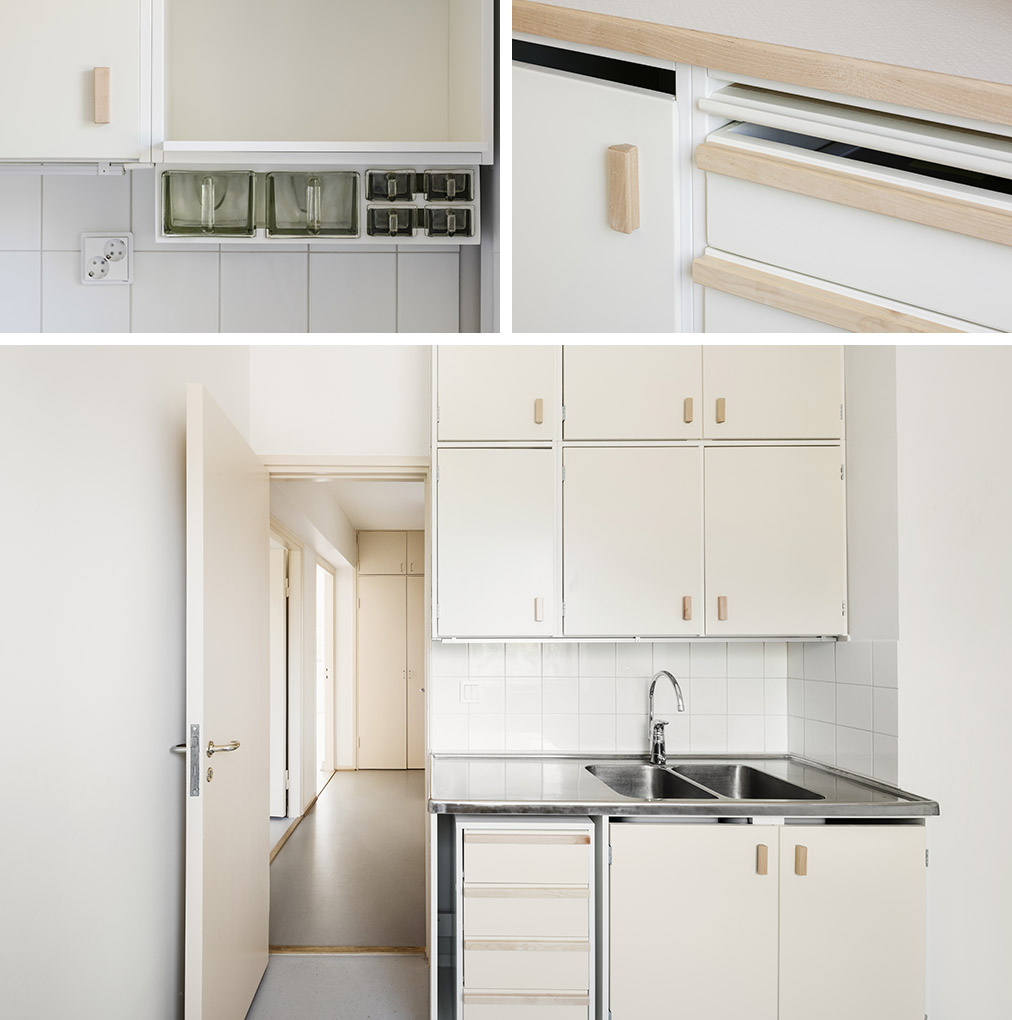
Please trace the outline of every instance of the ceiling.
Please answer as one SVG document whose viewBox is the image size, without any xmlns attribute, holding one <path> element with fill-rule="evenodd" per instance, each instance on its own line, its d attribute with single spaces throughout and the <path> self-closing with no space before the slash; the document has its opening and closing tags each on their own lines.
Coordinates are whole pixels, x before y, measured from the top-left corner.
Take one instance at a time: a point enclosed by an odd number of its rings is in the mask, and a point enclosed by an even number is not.
<svg viewBox="0 0 1012 1020">
<path fill-rule="evenodd" d="M 334 480 L 327 483 L 328 487 L 343 508 L 355 530 L 423 530 L 425 517 L 425 484 L 420 481 L 390 481 Z"/>
</svg>

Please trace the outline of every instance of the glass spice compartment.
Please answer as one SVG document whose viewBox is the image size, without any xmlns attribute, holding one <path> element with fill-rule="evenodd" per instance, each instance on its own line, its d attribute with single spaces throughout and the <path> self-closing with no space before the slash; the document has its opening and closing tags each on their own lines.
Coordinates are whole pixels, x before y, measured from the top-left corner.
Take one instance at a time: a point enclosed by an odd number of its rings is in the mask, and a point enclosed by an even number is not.
<svg viewBox="0 0 1012 1020">
<path fill-rule="evenodd" d="M 311 173 L 273 172 L 267 174 L 267 236 L 272 237 L 338 237 L 353 238 L 359 236 L 358 173 L 349 171 Z"/>
<path fill-rule="evenodd" d="M 202 171 L 166 171 L 162 173 L 163 205 L 163 233 L 167 236 L 211 237 L 218 236 L 253 237 L 255 233 L 255 174 L 251 171 L 234 171 L 210 173 Z"/>
</svg>

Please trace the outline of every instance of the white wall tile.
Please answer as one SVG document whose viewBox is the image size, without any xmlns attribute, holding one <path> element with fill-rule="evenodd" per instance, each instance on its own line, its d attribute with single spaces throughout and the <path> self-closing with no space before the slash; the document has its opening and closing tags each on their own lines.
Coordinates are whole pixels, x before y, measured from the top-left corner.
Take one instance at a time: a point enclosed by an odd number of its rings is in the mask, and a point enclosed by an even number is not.
<svg viewBox="0 0 1012 1020">
<path fill-rule="evenodd" d="M 873 737 L 873 776 L 877 779 L 895 785 L 897 781 L 898 771 L 898 750 L 896 737 L 883 734 L 875 733 Z"/>
<path fill-rule="evenodd" d="M 806 680 L 804 685 L 805 715 L 806 719 L 831 723 L 835 722 L 836 707 L 835 702 L 835 684 L 828 682 Z"/>
<path fill-rule="evenodd" d="M 131 328 L 133 332 L 217 332 L 219 325 L 219 257 L 216 252 L 137 252 L 134 257 L 134 282 L 131 287 L 132 297 Z"/>
<path fill-rule="evenodd" d="M 764 677 L 764 650 L 762 642 L 728 642 L 727 647 L 727 677 Z"/>
<path fill-rule="evenodd" d="M 790 753 L 802 755 L 805 753 L 805 722 L 803 718 L 797 717 L 792 715 L 788 717 L 788 749 Z"/>
<path fill-rule="evenodd" d="M 310 257 L 310 308 L 309 328 L 311 332 L 359 333 L 393 333 L 397 331 L 397 255 L 391 254 L 312 253 Z"/>
<path fill-rule="evenodd" d="M 873 765 L 873 736 L 871 732 L 861 729 L 854 729 L 844 726 L 837 726 L 837 748 L 836 763 L 839 767 L 868 776 L 872 775 Z"/>
<path fill-rule="evenodd" d="M 119 176 L 50 175 L 43 178 L 42 201 L 42 248 L 47 251 L 80 251 L 82 232 L 129 232 L 131 227 L 130 174 Z"/>
<path fill-rule="evenodd" d="M 541 677 L 542 671 L 541 644 L 531 642 L 529 643 L 506 643 L 505 650 L 506 674 L 512 676 L 534 676 Z"/>
<path fill-rule="evenodd" d="M 432 642 L 432 650 L 431 667 L 433 674 L 443 676 L 464 677 L 468 676 L 468 645 L 459 643 Z"/>
<path fill-rule="evenodd" d="M 0 251 L 38 251 L 41 247 L 41 176 L 25 174 L 2 174 L 0 178 Z"/>
<path fill-rule="evenodd" d="M 164 252 L 170 251 L 216 253 L 220 250 L 220 245 L 201 241 L 198 245 L 193 242 L 156 242 L 156 189 L 160 181 L 160 171 L 153 169 L 133 171 L 129 173 L 131 188 L 131 228 L 133 235 L 135 252 L 155 251 Z"/>
<path fill-rule="evenodd" d="M 765 711 L 765 681 L 761 677 L 729 677 L 727 681 L 727 710 L 730 715 L 762 715 Z"/>
<path fill-rule="evenodd" d="M 505 681 L 505 710 L 507 714 L 541 714 L 542 710 L 541 683 L 541 677 L 507 677 Z"/>
<path fill-rule="evenodd" d="M 897 647 L 895 642 L 875 642 L 873 649 L 873 674 L 875 686 L 897 688 Z"/>
<path fill-rule="evenodd" d="M 647 731 L 648 721 L 646 714 L 619 714 L 616 718 L 616 750 L 620 752 L 637 753 L 646 753 L 649 749 L 649 744 Z"/>
<path fill-rule="evenodd" d="M 0 252 L 0 333 L 39 332 L 41 327 L 41 255 L 37 252 Z M 0 175 L 0 182 L 6 179 Z"/>
<path fill-rule="evenodd" d="M 575 752 L 579 750 L 579 715 L 574 712 L 564 714 L 544 714 L 542 721 L 542 747 L 547 752 Z"/>
<path fill-rule="evenodd" d="M 693 714 L 690 721 L 690 749 L 692 753 L 723 753 L 727 751 L 727 715 L 699 715 Z"/>
<path fill-rule="evenodd" d="M 621 714 L 646 714 L 648 710 L 648 692 L 650 683 L 649 678 L 620 676 L 616 681 L 616 703 L 617 711 Z M 662 681 L 658 681 L 659 686 Z"/>
<path fill-rule="evenodd" d="M 764 642 L 764 677 L 788 677 L 787 642 Z"/>
<path fill-rule="evenodd" d="M 695 643 L 691 645 L 691 677 L 716 677 L 727 678 L 727 644 L 722 641 L 712 643 Z"/>
<path fill-rule="evenodd" d="M 831 682 L 835 680 L 835 642 L 810 642 L 804 644 L 804 679 L 809 680 L 817 680 Z"/>
<path fill-rule="evenodd" d="M 221 255 L 221 332 L 278 333 L 305 333 L 308 327 L 308 286 L 307 255 L 291 253 L 256 253 L 223 251 Z"/>
<path fill-rule="evenodd" d="M 505 711 L 505 680 L 500 678 L 476 677 L 472 676 L 468 682 L 478 687 L 478 700 L 468 703 L 469 714 L 497 714 L 502 715 Z"/>
<path fill-rule="evenodd" d="M 505 749 L 509 751 L 531 751 L 542 750 L 542 715 L 538 714 L 507 714 L 505 718 Z"/>
<path fill-rule="evenodd" d="M 616 709 L 616 677 L 581 676 L 579 683 L 579 708 L 581 715 L 588 714 L 608 714 L 614 716 Z"/>
<path fill-rule="evenodd" d="M 451 715 L 441 714 L 433 717 L 431 721 L 431 747 L 434 752 L 451 751 L 468 751 L 468 715 Z"/>
<path fill-rule="evenodd" d="M 574 643 L 544 643 L 542 650 L 542 675 L 546 677 L 552 676 L 559 677 L 570 677 L 579 675 L 579 646 Z"/>
<path fill-rule="evenodd" d="M 666 748 L 668 754 L 687 754 L 692 752 L 691 735 L 691 717 L 687 714 L 676 714 L 667 719 L 669 724 L 666 729 Z"/>
<path fill-rule="evenodd" d="M 781 715 L 786 717 L 788 713 L 788 701 L 787 692 L 788 682 L 786 678 L 780 677 L 767 677 L 764 681 L 764 711 L 766 715 Z"/>
<path fill-rule="evenodd" d="M 872 688 L 860 685 L 837 683 L 836 688 L 837 706 L 836 711 L 836 721 L 839 726 L 868 730 L 872 730 Z"/>
<path fill-rule="evenodd" d="M 764 748 L 767 753 L 787 753 L 790 749 L 789 744 L 788 721 L 787 717 L 783 715 L 767 715 L 764 722 L 765 726 L 765 741 Z"/>
<path fill-rule="evenodd" d="M 809 719 L 805 721 L 804 752 L 805 756 L 829 764 L 835 764 L 836 746 L 836 727 L 829 723 Z"/>
<path fill-rule="evenodd" d="M 657 714 L 677 714 L 677 697 L 673 686 L 670 681 L 661 676 L 657 681 L 654 694 L 655 710 Z M 686 712 L 692 712 L 692 699 L 693 681 L 689 678 L 683 678 L 678 681 L 683 694 L 683 700 Z M 649 683 L 648 683 L 645 689 L 649 698 Z M 724 683 L 727 681 L 718 681 Z"/>
<path fill-rule="evenodd" d="M 467 715 L 469 705 L 461 700 L 461 685 L 466 682 L 464 678 L 452 677 L 430 677 L 429 688 L 430 695 L 429 702 L 434 717 L 440 717 L 444 715 L 462 714 Z"/>
<path fill-rule="evenodd" d="M 548 714 L 574 714 L 579 712 L 579 677 L 551 677 L 545 676 L 542 680 L 542 695 L 543 713 Z"/>
<path fill-rule="evenodd" d="M 469 645 L 469 676 L 474 677 L 505 677 L 505 652 L 503 643 L 474 643 Z"/>
<path fill-rule="evenodd" d="M 691 643 L 655 642 L 653 646 L 653 663 L 650 676 L 662 669 L 670 670 L 680 681 L 683 676 L 689 676 L 691 669 Z"/>
<path fill-rule="evenodd" d="M 760 715 L 748 715 L 728 714 L 727 719 L 727 749 L 733 753 L 762 753 L 765 749 L 765 736 L 764 717 Z"/>
<path fill-rule="evenodd" d="M 580 643 L 579 648 L 579 673 L 581 677 L 616 677 L 616 656 L 615 645 L 611 643 Z"/>
<path fill-rule="evenodd" d="M 503 715 L 473 715 L 468 716 L 468 749 L 472 751 L 500 751 L 505 749 L 505 720 Z"/>
<path fill-rule="evenodd" d="M 459 253 L 409 253 L 399 252 L 398 257 L 397 332 L 422 333 L 456 333 L 459 329 Z"/>
<path fill-rule="evenodd" d="M 691 680 L 691 706 L 690 711 L 694 714 L 722 714 L 727 712 L 727 680 L 722 677 L 699 677 L 693 676 Z"/>
<path fill-rule="evenodd" d="M 893 688 L 875 687 L 874 692 L 874 729 L 876 733 L 898 736 L 898 717 L 897 690 Z"/>
<path fill-rule="evenodd" d="M 613 752 L 616 747 L 616 718 L 614 714 L 608 715 L 590 715 L 581 713 L 579 717 L 579 751 L 590 751 Z"/>
<path fill-rule="evenodd" d="M 635 644 L 619 643 L 616 647 L 616 676 L 635 677 L 649 677 L 653 675 L 653 646 L 649 643 L 639 643 Z"/>
<path fill-rule="evenodd" d="M 805 681 L 800 678 L 790 677 L 788 680 L 788 711 L 789 715 L 803 718 L 805 714 L 804 705 L 804 689 Z"/>
<path fill-rule="evenodd" d="M 804 678 L 804 644 L 799 642 L 790 642 L 788 645 L 788 677 L 795 678 Z"/>
<path fill-rule="evenodd" d="M 69 252 L 45 252 L 42 256 L 42 327 L 44 332 L 130 332 L 130 287 L 126 285 L 104 286 L 86 286 L 81 281 L 81 264 L 79 251 Z"/>
<path fill-rule="evenodd" d="M 836 643 L 836 679 L 838 683 L 842 683 L 858 685 L 872 685 L 872 643 L 860 641 L 841 641 Z"/>
</svg>

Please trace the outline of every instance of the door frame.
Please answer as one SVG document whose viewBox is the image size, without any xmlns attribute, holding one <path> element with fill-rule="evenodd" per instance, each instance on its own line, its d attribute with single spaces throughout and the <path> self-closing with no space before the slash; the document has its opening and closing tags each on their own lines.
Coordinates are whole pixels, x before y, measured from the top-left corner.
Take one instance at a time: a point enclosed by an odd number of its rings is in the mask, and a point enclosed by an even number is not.
<svg viewBox="0 0 1012 1020">
<path fill-rule="evenodd" d="M 316 757 L 322 760 L 322 769 L 333 772 L 335 768 L 337 743 L 336 745 L 337 629 L 338 568 L 317 555 L 316 560 L 317 571 L 322 570 L 331 577 L 331 604 L 326 625 L 329 629 L 330 647 L 328 656 L 325 634 L 324 654 L 325 658 L 324 667 L 328 670 L 330 682 L 324 690 L 324 748 L 316 748 Z M 319 606 L 317 606 L 317 621 L 321 615 Z M 317 706 L 319 694 L 317 690 Z"/>
</svg>

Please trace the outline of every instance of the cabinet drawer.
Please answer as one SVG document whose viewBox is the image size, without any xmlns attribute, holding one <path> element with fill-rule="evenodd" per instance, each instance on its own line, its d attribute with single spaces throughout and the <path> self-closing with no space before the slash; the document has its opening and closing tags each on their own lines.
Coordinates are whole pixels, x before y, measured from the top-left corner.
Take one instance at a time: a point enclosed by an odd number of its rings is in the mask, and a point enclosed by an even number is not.
<svg viewBox="0 0 1012 1020">
<path fill-rule="evenodd" d="M 589 1020 L 589 997 L 578 995 L 505 995 L 499 994 L 465 993 L 463 1000 L 463 1020 Z"/>
<path fill-rule="evenodd" d="M 589 991 L 591 951 L 590 941 L 464 939 L 464 987 L 472 989 L 557 989 Z"/>
<path fill-rule="evenodd" d="M 465 937 L 521 937 L 534 938 L 553 937 L 586 939 L 589 935 L 589 887 L 543 889 L 516 887 L 483 888 L 465 887 L 463 894 L 463 929 Z"/>
<path fill-rule="evenodd" d="M 464 833 L 463 868 L 464 881 L 468 883 L 511 884 L 587 885 L 591 877 L 591 859 L 590 836 L 586 833 L 570 831 L 544 832 L 514 831 L 492 832 L 469 832 Z"/>
</svg>

